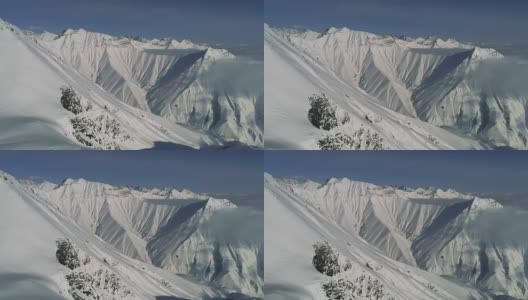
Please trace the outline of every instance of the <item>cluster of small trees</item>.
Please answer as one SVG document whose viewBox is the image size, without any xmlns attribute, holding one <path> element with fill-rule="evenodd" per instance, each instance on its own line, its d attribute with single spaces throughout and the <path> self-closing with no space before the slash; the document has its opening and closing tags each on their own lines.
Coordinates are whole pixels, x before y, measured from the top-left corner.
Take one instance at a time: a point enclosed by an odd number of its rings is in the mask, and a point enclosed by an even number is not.
<svg viewBox="0 0 528 300">
<path fill-rule="evenodd" d="M 131 291 L 125 288 L 121 285 L 120 280 L 116 275 L 116 274 L 106 270 L 98 269 L 95 273 L 91 274 L 87 272 L 77 271 L 72 272 L 66 275 L 66 279 L 70 287 L 70 293 L 75 300 L 98 299 L 108 299 L 109 296 L 115 296 L 124 297 L 131 295 Z"/>
<path fill-rule="evenodd" d="M 374 279 L 367 275 L 363 274 L 353 279 L 346 278 L 348 274 L 343 272 L 351 269 L 352 266 L 349 260 L 344 261 L 336 251 L 326 242 L 319 242 L 313 245 L 315 254 L 312 260 L 312 263 L 316 270 L 332 278 L 323 284 L 322 286 L 328 299 L 333 300 L 351 300 L 355 299 L 384 300 L 393 300 L 395 299 L 385 294 L 383 285 L 378 279 Z"/>
<path fill-rule="evenodd" d="M 100 149 L 111 150 L 119 150 L 119 147 L 113 140 L 120 138 L 125 141 L 131 138 L 128 134 L 122 134 L 119 123 L 114 119 L 101 115 L 93 119 L 86 117 L 74 117 L 71 121 L 74 131 L 73 133 L 77 140 L 88 147 L 93 147 L 97 145 Z"/>
<path fill-rule="evenodd" d="M 377 132 L 372 133 L 368 130 L 362 128 L 354 132 L 351 136 L 342 132 L 331 133 L 325 136 L 317 142 L 321 150 L 383 150 L 383 140 Z"/>
<path fill-rule="evenodd" d="M 120 124 L 114 119 L 108 116 L 100 115 L 94 118 L 87 115 L 78 115 L 84 112 L 91 110 L 93 107 L 89 104 L 84 104 L 73 88 L 68 87 L 61 88 L 62 95 L 60 101 L 64 108 L 76 115 L 75 117 L 70 120 L 73 128 L 73 135 L 82 144 L 89 147 L 95 147 L 99 149 L 110 150 L 119 150 L 119 146 L 115 143 L 115 139 L 127 140 L 131 138 L 128 134 L 123 134 L 121 131 Z"/>
<path fill-rule="evenodd" d="M 323 150 L 383 150 L 383 140 L 377 132 L 372 133 L 368 130 L 361 128 L 351 134 L 352 135 L 339 131 L 335 130 L 317 141 L 319 147 Z M 345 124 L 350 122 L 350 116 L 347 112 L 343 112 L 338 116 L 336 109 L 336 105 L 331 102 L 324 94 L 315 94 L 309 97 L 310 108 L 308 114 L 308 118 L 312 125 L 320 129 L 329 131 L 339 126 L 340 123 Z M 366 116 L 367 120 L 373 123 L 368 116 Z"/>
<path fill-rule="evenodd" d="M 70 293 L 75 300 L 79 300 L 92 299 L 95 294 L 95 289 L 93 285 L 94 279 L 91 275 L 85 272 L 73 272 L 66 275 L 66 279 L 70 287 Z"/>
<path fill-rule="evenodd" d="M 389 300 L 395 300 L 385 293 L 383 284 L 377 279 L 373 279 L 369 276 L 364 274 L 352 280 L 342 278 L 338 279 L 333 279 L 322 285 L 328 299 L 333 300 L 352 300 L 360 298 L 363 299 L 376 300 L 380 300 L 384 299 Z"/>
<path fill-rule="evenodd" d="M 72 272 L 68 273 L 65 277 L 70 288 L 69 292 L 72 296 L 74 300 L 99 299 L 108 299 L 109 295 L 124 297 L 131 295 L 131 291 L 122 286 L 119 279 L 116 274 L 108 270 L 99 269 L 90 273 L 81 269 L 81 261 L 79 257 L 79 250 L 75 248 L 69 239 L 60 239 L 56 241 L 57 248 L 56 253 L 57 260 L 63 265 L 69 268 Z M 91 264 L 91 259 L 87 255 L 83 261 L 83 265 Z"/>
</svg>

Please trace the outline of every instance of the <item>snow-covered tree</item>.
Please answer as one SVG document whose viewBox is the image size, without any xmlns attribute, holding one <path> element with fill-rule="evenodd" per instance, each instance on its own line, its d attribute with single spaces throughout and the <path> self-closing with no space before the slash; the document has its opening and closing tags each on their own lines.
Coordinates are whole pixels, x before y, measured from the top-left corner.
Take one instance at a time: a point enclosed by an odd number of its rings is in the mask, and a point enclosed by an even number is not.
<svg viewBox="0 0 528 300">
<path fill-rule="evenodd" d="M 78 250 L 74 247 L 69 239 L 60 239 L 56 241 L 57 248 L 56 253 L 56 257 L 58 262 L 72 270 L 79 267 L 80 265 Z"/>
<path fill-rule="evenodd" d="M 352 133 L 352 135 L 342 132 L 332 132 L 328 134 L 319 140 L 318 139 L 318 144 L 321 150 L 383 150 L 383 139 L 376 132 L 372 133 L 368 130 L 362 128 Z"/>
<path fill-rule="evenodd" d="M 83 112 L 83 108 L 81 103 L 81 99 L 71 87 L 62 87 L 61 89 L 62 95 L 60 101 L 63 107 L 67 110 L 77 115 Z"/>
<path fill-rule="evenodd" d="M 311 107 L 308 113 L 308 118 L 311 123 L 316 127 L 327 131 L 333 128 L 338 126 L 338 121 L 336 115 L 336 111 L 334 106 L 327 97 L 323 94 L 319 95 L 315 94 L 308 98 Z"/>
<path fill-rule="evenodd" d="M 338 133 L 328 134 L 318 141 L 318 144 L 321 150 L 360 150 L 358 149 L 354 149 L 356 144 L 350 135 L 340 132 L 336 132 Z"/>
<path fill-rule="evenodd" d="M 129 289 L 124 285 L 116 274 L 109 270 L 105 270 L 100 268 L 94 272 L 82 271 L 78 269 L 66 275 L 66 279 L 70 287 L 69 292 L 75 300 L 100 299 L 135 299 L 135 297 Z"/>
<path fill-rule="evenodd" d="M 84 272 L 73 272 L 66 275 L 66 279 L 70 287 L 69 292 L 75 300 L 94 299 L 95 291 L 93 285 L 94 281 L 93 277 L 89 274 Z"/>
<path fill-rule="evenodd" d="M 333 276 L 341 272 L 341 268 L 339 262 L 339 254 L 335 252 L 333 248 L 326 242 L 319 242 L 313 245 L 314 250 L 315 254 L 312 260 L 312 264 L 313 264 L 317 271 L 328 276 Z"/>
<path fill-rule="evenodd" d="M 355 278 L 333 278 L 322 285 L 324 291 L 328 299 L 333 300 L 353 300 L 357 299 L 374 300 L 393 300 L 395 299 L 386 293 L 383 285 L 379 280 L 367 275 L 363 274 Z"/>
</svg>

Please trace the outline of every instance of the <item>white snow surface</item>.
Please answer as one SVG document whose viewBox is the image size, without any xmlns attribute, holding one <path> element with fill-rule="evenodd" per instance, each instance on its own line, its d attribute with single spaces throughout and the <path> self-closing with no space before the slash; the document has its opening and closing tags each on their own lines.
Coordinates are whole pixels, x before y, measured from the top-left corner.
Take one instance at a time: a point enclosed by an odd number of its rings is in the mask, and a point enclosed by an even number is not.
<svg viewBox="0 0 528 300">
<path fill-rule="evenodd" d="M 24 181 L 26 187 L 63 215 L 69 218 L 82 228 L 112 245 L 121 253 L 176 274 L 183 274 L 204 282 L 208 282 L 228 293 L 240 293 L 250 296 L 262 296 L 263 276 L 263 249 L 262 232 L 253 232 L 254 238 L 249 240 L 243 237 L 225 235 L 215 227 L 242 226 L 233 221 L 223 219 L 237 216 L 240 211 L 235 204 L 226 199 L 217 199 L 187 190 L 117 187 L 101 183 L 87 181 L 83 179 L 69 179 L 57 185 L 47 182 L 39 183 Z M 235 228 L 226 228 L 223 230 L 236 232 Z"/>
<path fill-rule="evenodd" d="M 521 299 L 527 298 L 528 279 L 525 274 L 526 256 L 527 245 L 522 241 L 507 244 L 486 240 L 482 234 L 472 229 L 472 221 L 483 212 L 501 211 L 504 207 L 493 199 L 485 199 L 451 190 L 444 190 L 436 188 L 413 188 L 378 186 L 369 183 L 353 181 L 345 178 L 341 179 L 332 178 L 323 184 L 310 181 L 300 182 L 289 180 L 277 180 L 302 202 L 330 220 L 343 231 L 361 238 L 389 257 L 411 266 L 415 266 L 433 273 L 455 277 L 462 281 L 499 295 L 506 295 Z"/>
<path fill-rule="evenodd" d="M 470 284 L 466 284 L 453 278 L 443 277 L 394 260 L 363 240 L 353 232 L 346 230 L 333 218 L 328 216 L 294 191 L 290 184 L 265 173 L 265 207 L 266 211 L 265 252 L 265 287 L 266 299 L 327 299 L 321 286 L 330 278 L 316 271 L 312 264 L 313 250 L 312 245 L 318 242 L 326 241 L 353 265 L 338 277 L 352 280 L 362 275 L 377 279 L 383 284 L 385 295 L 383 299 L 411 300 L 438 299 L 460 300 L 467 299 L 491 299 L 489 295 L 476 289 Z"/>
<path fill-rule="evenodd" d="M 324 93 L 342 109 L 352 114 L 352 128 L 341 128 L 346 133 L 361 127 L 366 127 L 382 136 L 385 148 L 394 149 L 479 149 L 485 147 L 511 147 L 526 150 L 528 133 L 525 111 L 528 103 L 528 96 L 515 91 L 505 93 L 480 84 L 475 75 L 480 65 L 500 60 L 504 57 L 495 50 L 476 47 L 450 39 L 422 38 L 415 39 L 376 35 L 346 28 L 331 28 L 324 33 L 274 28 L 265 25 L 265 52 L 266 68 L 265 72 L 266 108 L 266 139 L 272 148 L 314 148 L 314 138 L 318 139 L 323 134 L 309 123 L 306 116 L 309 108 L 307 98 L 314 93 Z"/>
<path fill-rule="evenodd" d="M 6 173 L 0 172 L 0 237 L 2 241 L 0 248 L 0 299 L 73 299 L 68 291 L 69 288 L 65 276 L 70 270 L 57 262 L 55 240 L 67 238 L 80 250 L 81 257 L 90 256 L 92 262 L 79 268 L 83 271 L 93 271 L 100 269 L 114 273 L 132 294 L 123 298 L 109 295 L 104 299 L 156 299 L 163 296 L 181 299 L 213 299 L 222 298 L 226 295 L 224 291 L 197 280 L 175 274 L 124 255 L 110 245 L 80 226 L 70 218 L 64 215 L 52 204 L 35 194 L 25 185 Z"/>
</svg>

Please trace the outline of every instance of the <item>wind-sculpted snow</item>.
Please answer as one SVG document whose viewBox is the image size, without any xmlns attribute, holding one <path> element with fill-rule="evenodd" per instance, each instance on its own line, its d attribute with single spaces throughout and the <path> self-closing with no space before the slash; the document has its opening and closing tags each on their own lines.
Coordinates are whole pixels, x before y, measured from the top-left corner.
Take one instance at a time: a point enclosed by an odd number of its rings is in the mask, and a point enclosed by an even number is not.
<svg viewBox="0 0 528 300">
<path fill-rule="evenodd" d="M 519 233 L 518 227 L 510 226 L 510 230 L 492 229 L 484 223 L 497 225 L 509 215 L 515 221 L 524 215 L 513 214 L 493 199 L 484 199 L 452 190 L 413 188 L 386 187 L 343 179 L 331 179 L 325 183 L 285 181 L 284 184 L 301 199 L 319 212 L 335 221 L 338 226 L 349 233 L 357 235 L 390 257 L 400 261 L 438 274 L 455 276 L 464 281 L 492 291 L 496 295 L 506 295 L 523 298 L 527 296 L 528 279 L 525 273 L 525 255 L 528 245 L 525 238 L 512 239 L 513 232 Z"/>
<path fill-rule="evenodd" d="M 359 51 L 346 51 L 347 57 L 339 55 L 344 51 L 338 43 L 330 45 L 324 37 L 313 32 L 293 33 L 287 30 L 273 29 L 265 25 L 265 87 L 266 99 L 265 104 L 266 148 L 291 149 L 319 149 L 318 142 L 329 134 L 336 136 L 345 134 L 352 137 L 361 131 L 377 135 L 381 142 L 383 149 L 483 149 L 484 145 L 467 137 L 463 137 L 420 120 L 389 109 L 375 97 L 368 94 L 358 86 L 360 70 L 364 67 L 370 68 L 368 64 L 362 65 L 358 60 L 373 54 L 362 47 L 361 43 L 369 38 L 369 34 L 356 32 L 342 44 L 358 44 Z M 347 119 L 329 132 L 313 127 L 307 118 L 309 107 L 308 97 L 323 93 L 336 105 L 340 114 L 347 115 Z M 416 76 L 424 76 L 430 66 L 425 64 L 419 68 L 419 74 L 406 75 L 411 82 Z M 376 78 L 364 78 L 362 82 L 384 89 Z M 336 51 L 312 53 L 309 51 L 325 46 Z M 389 60 L 393 59 L 389 53 L 380 53 L 383 59 Z M 404 102 L 394 102 L 394 106 L 404 107 Z M 414 55 L 401 53 L 401 56 L 409 59 Z M 439 64 L 438 60 L 431 59 L 428 64 Z M 398 91 L 404 93 L 403 89 L 397 87 Z M 343 77 L 351 78 L 348 83 Z"/>
<path fill-rule="evenodd" d="M 65 216 L 50 202 L 33 193 L 26 183 L 22 184 L 6 173 L 0 172 L 0 235 L 2 242 L 0 249 L 0 298 L 11 299 L 72 299 L 66 276 L 78 272 L 84 272 L 102 283 L 109 278 L 114 282 L 119 281 L 120 291 L 129 291 L 121 294 L 107 290 L 106 296 L 113 294 L 111 299 L 158 299 L 158 297 L 176 297 L 180 299 L 213 299 L 225 297 L 225 292 L 174 274 L 119 253 L 116 249 L 80 226 L 70 218 Z M 55 241 L 60 239 L 69 239 L 78 251 L 83 265 L 73 271 L 57 262 Z M 45 190 L 54 189 L 48 184 L 38 185 Z"/>
<path fill-rule="evenodd" d="M 134 189 L 126 187 L 115 187 L 100 183 L 89 182 L 82 179 L 76 180 L 69 179 L 55 186 L 49 184 L 25 182 L 29 188 L 46 200 L 64 215 L 71 218 L 80 226 L 103 239 L 125 255 L 151 264 L 177 274 L 186 274 L 198 279 L 209 281 L 229 292 L 237 292 L 253 296 L 262 296 L 263 276 L 262 270 L 263 262 L 263 225 L 262 214 L 250 209 L 239 208 L 228 200 L 212 198 L 186 190 L 181 191 L 166 189 Z"/>
<path fill-rule="evenodd" d="M 156 142 L 174 143 L 185 147 L 198 148 L 224 144 L 221 140 L 202 131 L 191 129 L 187 126 L 179 125 L 148 112 L 142 111 L 120 101 L 50 53 L 47 49 L 42 47 L 42 42 L 36 42 L 34 36 L 25 34 L 13 25 L 3 24 L 0 28 L 0 57 L 2 68 L 0 68 L 0 89 L 2 93 L 2 108 L 0 112 L 0 126 L 4 129 L 0 133 L 0 149 L 134 149 L 153 148 Z M 61 88 L 70 86 L 92 109 L 80 115 L 75 115 L 61 106 Z"/>
<path fill-rule="evenodd" d="M 153 113 L 178 124 L 185 124 L 193 128 L 208 131 L 222 137 L 227 141 L 236 141 L 255 146 L 262 146 L 262 113 L 263 100 L 262 81 L 263 62 L 236 57 L 227 51 L 194 44 L 188 41 L 162 40 L 136 40 L 129 38 L 120 38 L 98 33 L 89 32 L 82 30 L 68 30 L 52 39 L 47 35 L 33 35 L 35 42 L 43 47 L 59 59 L 124 102 L 145 111 Z"/>
<path fill-rule="evenodd" d="M 504 81 L 517 82 L 519 68 L 512 68 L 505 72 L 495 72 L 487 66 L 496 64 L 507 66 L 504 57 L 494 49 L 481 48 L 451 40 L 445 40 L 433 38 L 423 39 L 400 38 L 389 36 L 380 36 L 364 32 L 355 31 L 345 28 L 332 28 L 323 33 L 278 29 L 274 29 L 298 54 L 336 76 L 346 84 L 360 89 L 375 98 L 375 102 L 394 111 L 426 122 L 437 126 L 455 129 L 469 137 L 473 136 L 496 147 L 510 147 L 524 149 L 528 147 L 528 130 L 525 116 L 528 103 L 525 89 L 514 84 L 499 84 Z M 482 77 L 491 78 L 485 85 L 482 81 Z"/>
<path fill-rule="evenodd" d="M 265 253 L 266 299 L 328 299 L 323 286 L 328 283 L 348 282 L 348 289 L 342 290 L 343 299 L 393 299 L 397 300 L 440 299 L 458 300 L 467 299 L 492 299 L 486 293 L 475 290 L 470 284 L 465 285 L 458 281 L 452 281 L 448 279 L 393 260 L 361 239 L 352 231 L 340 226 L 335 217 L 327 215 L 323 206 L 319 207 L 300 195 L 297 189 L 301 187 L 311 190 L 325 189 L 324 185 L 311 182 L 296 184 L 275 178 L 265 173 L 265 208 L 266 212 Z M 340 273 L 332 277 L 326 276 L 318 272 L 312 264 L 314 253 L 313 245 L 325 241 L 349 264 Z M 374 282 L 381 291 L 377 296 L 368 296 L 358 291 L 365 282 Z M 341 189 L 343 193 L 361 194 L 373 187 L 363 183 L 356 183 L 357 191 L 346 188 Z M 371 290 L 372 286 L 368 286 L 366 290 Z M 336 181 L 328 185 L 340 183 Z"/>
</svg>

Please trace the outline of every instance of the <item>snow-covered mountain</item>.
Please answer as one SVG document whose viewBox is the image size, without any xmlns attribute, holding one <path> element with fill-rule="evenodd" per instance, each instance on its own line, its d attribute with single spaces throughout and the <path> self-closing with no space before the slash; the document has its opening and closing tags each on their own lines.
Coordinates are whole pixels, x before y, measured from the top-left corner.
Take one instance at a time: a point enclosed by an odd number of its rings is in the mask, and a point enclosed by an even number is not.
<svg viewBox="0 0 528 300">
<path fill-rule="evenodd" d="M 486 217 L 498 214 L 506 209 L 493 199 L 485 199 L 451 190 L 445 190 L 434 188 L 413 188 L 378 186 L 368 183 L 333 178 L 322 184 L 311 181 L 302 182 L 277 180 L 306 205 L 316 210 L 320 214 L 333 221 L 335 225 L 349 234 L 360 237 L 383 253 L 388 257 L 433 273 L 455 277 L 464 282 L 469 283 L 497 295 L 506 295 L 524 300 L 528 295 L 528 278 L 526 274 L 526 251 L 528 246 L 523 238 L 509 243 L 488 238 L 488 234 L 475 227 L 486 222 Z M 499 235 L 501 230 L 495 229 Z"/>
<path fill-rule="evenodd" d="M 120 283 L 114 294 L 105 294 L 105 299 L 157 299 L 165 297 L 180 297 L 184 299 L 211 299 L 221 297 L 226 293 L 198 281 L 183 277 L 123 255 L 113 247 L 84 229 L 47 202 L 33 193 L 24 185 L 8 174 L 0 172 L 0 237 L 2 241 L 0 248 L 0 299 L 73 299 L 68 291 L 71 287 L 65 277 L 73 272 L 58 262 L 55 256 L 56 247 L 55 240 L 68 238 L 79 250 L 84 262 L 81 271 L 91 275 L 96 280 L 104 280 L 105 277 L 97 277 L 108 272 L 119 279 Z M 126 291 L 130 292 L 127 297 L 117 295 Z M 90 257 L 89 263 L 84 259 Z M 106 292 L 102 289 L 96 292 Z"/>
<path fill-rule="evenodd" d="M 266 120 L 272 120 L 266 132 L 273 144 L 289 143 L 291 148 L 313 148 L 313 140 L 321 136 L 321 132 L 312 127 L 305 117 L 309 108 L 307 98 L 314 93 L 325 93 L 339 108 L 351 114 L 352 121 L 336 130 L 350 134 L 360 127 L 376 132 L 383 138 L 385 147 L 391 149 L 460 149 L 490 147 L 510 147 L 524 149 L 528 147 L 528 130 L 525 114 L 528 104 L 528 96 L 516 90 L 509 91 L 484 83 L 494 74 L 484 74 L 486 65 L 499 63 L 505 58 L 495 50 L 476 47 L 450 39 L 424 38 L 413 39 L 384 36 L 342 28 L 331 28 L 322 33 L 289 29 L 271 28 L 265 25 L 266 83 Z M 296 115 L 291 122 L 297 135 L 287 132 L 280 133 L 279 126 L 273 126 L 286 115 Z"/>
<path fill-rule="evenodd" d="M 126 255 L 177 274 L 185 274 L 197 279 L 210 282 L 226 291 L 254 296 L 262 296 L 263 277 L 263 243 L 260 232 L 255 232 L 253 239 L 247 240 L 236 235 L 237 231 L 232 228 L 225 229 L 235 232 L 230 236 L 215 228 L 227 218 L 234 217 L 242 213 L 251 213 L 241 209 L 226 199 L 218 199 L 184 190 L 180 191 L 172 189 L 134 189 L 127 187 L 115 187 L 110 185 L 88 181 L 81 179 L 76 180 L 68 179 L 60 184 L 24 182 L 25 186 L 46 201 L 63 215 L 75 221 L 79 226 L 104 240 Z M 263 221 L 255 215 L 254 222 Z M 229 225 L 234 222 L 224 222 Z"/>
<path fill-rule="evenodd" d="M 0 136 L 0 147 L 8 149 L 73 149 L 86 148 L 109 149 L 142 149 L 170 143 L 192 148 L 217 147 L 233 143 L 240 143 L 258 147 L 262 145 L 262 79 L 257 79 L 261 74 L 262 63 L 234 57 L 225 50 L 208 48 L 185 41 L 180 42 L 165 40 L 139 41 L 129 38 L 117 38 L 102 34 L 90 33 L 83 30 L 68 30 L 59 36 L 49 33 L 38 34 L 20 30 L 15 26 L 0 20 L 1 63 L 2 67 L 0 71 L 2 97 L 1 126 L 6 129 Z M 81 114 L 74 114 L 61 106 L 61 87 L 71 87 L 79 96 L 85 105 Z"/>
<path fill-rule="evenodd" d="M 487 292 L 478 290 L 471 284 L 449 277 L 441 276 L 392 259 L 382 252 L 339 224 L 336 219 L 328 216 L 294 190 L 292 184 L 265 174 L 265 257 L 266 299 L 329 299 L 326 294 L 330 290 L 323 286 L 329 283 L 346 286 L 343 290 L 333 289 L 338 294 L 332 299 L 384 299 L 407 300 L 442 299 L 456 300 L 471 299 L 493 299 Z M 346 268 L 340 273 L 332 277 L 318 273 L 312 264 L 314 253 L 313 244 L 327 241 L 348 263 Z M 376 289 L 376 295 L 371 295 L 372 289 Z M 313 183 L 307 183 L 305 188 L 309 188 Z"/>
<path fill-rule="evenodd" d="M 247 59 L 237 58 L 226 50 L 195 44 L 187 40 L 181 41 L 167 39 L 163 40 L 136 40 L 80 30 L 69 29 L 56 36 L 52 36 L 48 33 L 33 35 L 36 42 L 52 53 L 61 60 L 124 102 L 145 111 L 153 113 L 178 124 L 186 124 L 193 128 L 206 130 L 215 133 L 229 141 L 236 141 L 255 146 L 262 146 L 262 103 L 263 99 L 262 80 L 262 62 Z"/>
<path fill-rule="evenodd" d="M 39 296 L 48 299 L 72 299 L 69 290 L 73 287 L 65 277 L 71 272 L 57 262 L 55 240 L 69 239 L 79 251 L 83 264 L 73 272 L 85 272 L 97 281 L 105 274 L 118 278 L 121 284 L 110 299 L 163 299 L 173 297 L 184 299 L 221 299 L 225 297 L 262 297 L 263 275 L 263 246 L 261 233 L 248 241 L 235 233 L 231 235 L 221 235 L 221 230 L 215 227 L 225 218 L 241 212 L 229 200 L 212 198 L 185 190 L 180 191 L 167 189 L 136 189 L 111 186 L 99 183 L 69 179 L 60 184 L 45 182 L 20 181 L 5 173 L 0 173 L 0 213 L 1 217 L 0 236 L 3 242 L 0 248 L 0 298 L 7 297 Z M 253 216 L 254 222 L 259 222 L 259 216 Z M 232 228 L 223 228 L 235 232 Z"/>
</svg>

